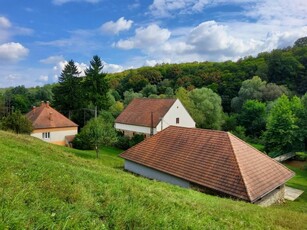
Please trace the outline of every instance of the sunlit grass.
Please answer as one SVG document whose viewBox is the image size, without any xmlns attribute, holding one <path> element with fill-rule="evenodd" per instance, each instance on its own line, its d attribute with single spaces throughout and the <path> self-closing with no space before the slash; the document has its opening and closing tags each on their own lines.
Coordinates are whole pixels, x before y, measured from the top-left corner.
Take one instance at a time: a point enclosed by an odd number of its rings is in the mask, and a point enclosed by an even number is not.
<svg viewBox="0 0 307 230">
<path fill-rule="evenodd" d="M 123 160 L 117 156 L 121 150 L 110 148 L 103 148 L 98 159 L 95 158 L 95 153 L 91 151 L 80 151 L 51 145 L 27 136 L 10 134 L 0 131 L 0 229 L 113 229 L 306 229 L 307 215 L 303 209 L 290 208 L 291 206 L 263 208 L 250 204 L 212 196 L 136 176 L 122 170 Z"/>
</svg>

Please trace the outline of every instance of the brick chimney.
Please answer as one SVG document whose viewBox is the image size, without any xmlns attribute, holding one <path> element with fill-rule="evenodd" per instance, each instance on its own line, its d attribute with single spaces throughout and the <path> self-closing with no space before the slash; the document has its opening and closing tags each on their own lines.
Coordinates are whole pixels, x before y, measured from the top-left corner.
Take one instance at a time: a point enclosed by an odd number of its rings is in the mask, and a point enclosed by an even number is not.
<svg viewBox="0 0 307 230">
<path fill-rule="evenodd" d="M 49 101 L 46 101 L 46 106 L 48 109 L 50 104 Z"/>
</svg>

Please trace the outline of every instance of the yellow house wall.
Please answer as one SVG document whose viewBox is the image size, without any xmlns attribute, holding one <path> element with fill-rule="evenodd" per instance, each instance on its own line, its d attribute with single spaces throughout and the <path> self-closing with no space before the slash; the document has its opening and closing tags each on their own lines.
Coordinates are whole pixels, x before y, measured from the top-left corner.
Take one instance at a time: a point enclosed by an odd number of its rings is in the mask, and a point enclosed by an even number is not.
<svg viewBox="0 0 307 230">
<path fill-rule="evenodd" d="M 32 136 L 47 142 L 55 144 L 64 146 L 66 144 L 65 141 L 65 136 L 72 135 L 76 135 L 78 132 L 77 127 L 69 127 L 67 128 L 59 128 L 41 129 L 37 129 L 32 131 L 31 136 Z M 46 139 L 42 139 L 42 133 L 49 132 L 50 132 L 50 138 Z"/>
</svg>

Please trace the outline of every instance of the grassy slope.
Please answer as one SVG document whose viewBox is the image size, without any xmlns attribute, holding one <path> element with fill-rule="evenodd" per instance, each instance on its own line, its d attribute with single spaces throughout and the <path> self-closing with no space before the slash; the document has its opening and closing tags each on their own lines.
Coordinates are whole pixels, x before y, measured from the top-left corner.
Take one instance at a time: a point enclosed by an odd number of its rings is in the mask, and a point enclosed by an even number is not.
<svg viewBox="0 0 307 230">
<path fill-rule="evenodd" d="M 106 149 L 99 160 L 93 159 L 94 154 L 51 145 L 24 135 L 18 136 L 0 131 L 0 230 L 6 227 L 17 228 L 36 228 L 97 229 L 206 229 L 301 229 L 307 228 L 307 213 L 302 210 L 291 211 L 290 209 L 276 208 L 263 208 L 249 204 L 211 196 L 159 182 L 152 181 L 124 172 L 121 167 L 122 161 L 117 159 L 117 150 Z"/>
</svg>

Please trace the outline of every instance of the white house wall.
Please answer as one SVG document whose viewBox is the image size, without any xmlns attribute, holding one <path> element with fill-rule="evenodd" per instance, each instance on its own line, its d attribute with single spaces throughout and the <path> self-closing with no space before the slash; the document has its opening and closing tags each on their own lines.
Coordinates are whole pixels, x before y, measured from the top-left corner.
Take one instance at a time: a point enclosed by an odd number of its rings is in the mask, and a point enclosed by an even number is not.
<svg viewBox="0 0 307 230">
<path fill-rule="evenodd" d="M 157 129 L 158 132 L 166 128 L 171 125 L 176 126 L 194 128 L 195 126 L 195 122 L 179 100 L 177 99 L 170 109 L 169 110 L 165 115 L 160 123 L 158 124 Z M 176 124 L 176 118 L 179 118 L 179 124 Z"/>
<path fill-rule="evenodd" d="M 150 127 L 140 126 L 124 124 L 119 123 L 115 123 L 115 129 L 133 132 L 137 133 L 141 133 L 150 134 Z M 154 129 L 154 134 L 156 133 L 156 129 Z"/>
<path fill-rule="evenodd" d="M 46 130 L 46 129 L 41 132 L 40 133 L 37 129 L 35 133 L 31 133 L 31 136 L 38 138 L 47 142 L 49 142 L 59 144 L 64 144 L 65 142 L 65 136 L 74 135 L 76 135 L 78 132 L 76 127 L 75 129 L 71 130 L 53 130 L 55 131 L 49 130 L 51 131 Z M 46 139 L 43 139 L 41 134 L 46 132 L 50 132 L 50 138 Z"/>
<path fill-rule="evenodd" d="M 188 188 L 190 187 L 190 183 L 187 181 L 182 179 L 151 168 L 145 166 L 128 160 L 125 160 L 125 169 L 129 171 L 143 176 L 148 178 L 157 180 L 162 181 L 173 184 L 183 187 Z"/>
</svg>

